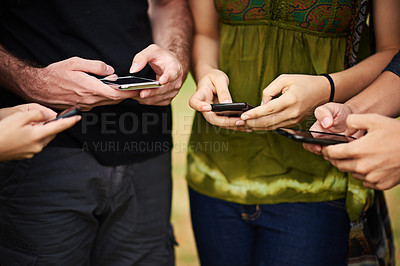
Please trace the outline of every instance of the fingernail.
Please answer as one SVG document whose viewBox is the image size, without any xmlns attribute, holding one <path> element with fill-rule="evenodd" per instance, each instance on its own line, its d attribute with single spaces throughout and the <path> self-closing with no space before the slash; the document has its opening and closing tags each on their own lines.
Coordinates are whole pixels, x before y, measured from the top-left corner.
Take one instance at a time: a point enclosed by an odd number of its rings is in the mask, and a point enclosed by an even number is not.
<svg viewBox="0 0 400 266">
<path fill-rule="evenodd" d="M 232 103 L 232 101 L 228 99 L 224 100 L 220 103 Z"/>
<path fill-rule="evenodd" d="M 250 118 L 248 115 L 242 115 L 241 118 L 242 120 L 246 120 Z"/>
<path fill-rule="evenodd" d="M 324 128 L 326 128 L 330 126 L 331 122 L 331 118 L 329 117 L 325 117 L 322 121 L 321 123 Z"/>
<path fill-rule="evenodd" d="M 245 121 L 241 120 L 239 120 L 235 122 L 236 127 L 237 126 L 241 126 L 245 124 Z"/>
<path fill-rule="evenodd" d="M 142 93 L 142 97 L 140 98 L 147 98 L 150 94 L 150 92 L 149 91 L 145 91 Z"/>
<path fill-rule="evenodd" d="M 262 105 L 266 104 L 265 103 L 262 99 L 261 104 Z"/>
<path fill-rule="evenodd" d="M 129 71 L 130 73 L 134 73 L 138 71 L 139 67 L 140 66 L 136 63 L 133 63 Z"/>
<path fill-rule="evenodd" d="M 247 130 L 245 131 L 250 133 L 254 131 L 251 129 L 245 129 Z"/>
<path fill-rule="evenodd" d="M 108 65 L 106 65 L 106 72 L 107 74 L 111 74 L 115 72 L 114 71 L 113 67 L 112 67 Z"/>
<path fill-rule="evenodd" d="M 203 111 L 211 111 L 211 106 L 209 105 L 204 105 L 206 106 L 202 106 L 201 109 Z"/>
<path fill-rule="evenodd" d="M 162 84 L 164 84 L 168 82 L 168 77 L 163 75 L 163 76 L 160 77 L 159 82 Z"/>
</svg>

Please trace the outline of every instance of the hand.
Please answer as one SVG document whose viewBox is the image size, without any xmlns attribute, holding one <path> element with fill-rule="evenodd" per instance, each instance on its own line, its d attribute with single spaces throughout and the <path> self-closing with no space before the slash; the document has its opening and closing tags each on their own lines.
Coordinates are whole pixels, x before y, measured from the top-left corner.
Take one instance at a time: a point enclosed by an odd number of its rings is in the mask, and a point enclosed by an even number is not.
<svg viewBox="0 0 400 266">
<path fill-rule="evenodd" d="M 317 108 L 314 113 L 317 120 L 311 127 L 310 130 L 341 134 L 349 136 L 349 135 L 353 135 L 357 138 L 363 135 L 363 131 L 355 135 L 356 131 L 347 127 L 346 120 L 348 115 L 353 113 L 350 107 L 344 104 L 334 103 L 328 103 Z M 316 154 L 321 155 L 322 145 L 304 143 L 303 146 L 305 149 Z"/>
<path fill-rule="evenodd" d="M 134 91 L 119 91 L 114 89 L 88 74 L 89 73 L 101 76 L 108 76 L 114 74 L 114 69 L 103 62 L 94 60 L 88 60 L 76 57 L 54 63 L 44 68 L 30 68 L 26 71 L 23 79 L 16 81 L 18 84 L 24 98 L 36 102 L 59 109 L 65 109 L 78 104 L 84 110 L 89 110 L 96 106 L 103 105 L 116 104 L 127 98 L 137 97 L 140 92 Z"/>
<path fill-rule="evenodd" d="M 327 146 L 322 148 L 322 153 L 334 166 L 343 171 L 351 172 L 356 179 L 362 180 L 365 187 L 380 190 L 390 189 L 400 183 L 400 144 L 399 140 L 400 136 L 400 121 L 379 115 L 375 114 L 352 114 L 347 119 L 347 126 L 354 130 L 367 130 L 368 132 L 364 137 L 347 144 L 342 144 Z"/>
<path fill-rule="evenodd" d="M 243 131 L 246 130 L 244 126 L 244 122 L 239 118 L 220 116 L 213 112 L 211 112 L 211 103 L 232 103 L 232 99 L 228 87 L 229 83 L 229 79 L 225 73 L 217 69 L 213 69 L 209 68 L 206 73 L 203 78 L 199 80 L 197 86 L 197 90 L 192 96 L 189 101 L 190 106 L 197 111 L 201 112 L 206 120 L 211 124 L 224 128 Z"/>
<path fill-rule="evenodd" d="M 40 152 L 56 135 L 58 133 L 72 126 L 80 120 L 80 116 L 76 116 L 59 120 L 46 124 L 40 123 L 48 120 L 49 116 L 39 108 L 35 110 L 17 112 L 6 117 L 0 121 L 0 160 L 14 160 L 32 158 L 34 154 Z M 55 113 L 54 116 L 49 118 L 55 118 Z"/>
<path fill-rule="evenodd" d="M 261 105 L 253 109 L 242 114 L 241 119 L 245 120 L 247 126 L 255 130 L 270 130 L 282 127 L 292 126 L 304 120 L 318 106 L 328 101 L 330 93 L 330 85 L 328 80 L 322 76 L 300 75 L 281 75 L 264 89 Z M 274 99 L 280 92 L 282 95 Z"/>
<path fill-rule="evenodd" d="M 162 86 L 158 88 L 148 89 L 141 90 L 139 95 L 135 98 L 139 103 L 149 105 L 169 105 L 174 97 L 177 95 L 186 77 L 187 70 L 184 70 L 181 64 L 173 54 L 167 50 L 153 43 L 134 57 L 130 71 L 132 73 L 138 72 L 145 67 L 147 62 L 155 72 L 157 78 Z"/>
<path fill-rule="evenodd" d="M 1 108 L 0 111 L 0 120 L 4 118 L 17 112 L 26 112 L 30 111 L 35 110 L 41 111 L 43 115 L 44 116 L 43 121 L 47 121 L 55 118 L 57 114 L 57 113 L 52 110 L 41 105 L 36 103 L 27 103 L 29 104 L 24 104 L 6 108 Z"/>
</svg>

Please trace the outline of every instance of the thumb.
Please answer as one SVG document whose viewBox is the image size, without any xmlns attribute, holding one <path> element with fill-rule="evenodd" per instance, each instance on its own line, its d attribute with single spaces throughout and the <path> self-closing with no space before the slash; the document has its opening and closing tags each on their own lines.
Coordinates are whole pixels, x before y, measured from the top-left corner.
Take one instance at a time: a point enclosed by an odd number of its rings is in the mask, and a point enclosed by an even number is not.
<svg viewBox="0 0 400 266">
<path fill-rule="evenodd" d="M 333 120 L 334 112 L 329 106 L 325 105 L 324 105 L 317 108 L 316 109 L 314 113 L 316 118 L 321 125 L 326 129 L 330 128 L 333 124 Z"/>
<path fill-rule="evenodd" d="M 264 104 L 268 102 L 274 98 L 277 95 L 283 91 L 286 86 L 287 88 L 287 80 L 284 76 L 280 76 L 277 78 L 268 85 L 263 91 L 262 100 L 262 104 Z"/>
<path fill-rule="evenodd" d="M 367 130 L 367 131 L 376 127 L 377 123 L 381 120 L 387 118 L 383 116 L 375 114 L 352 114 L 347 117 L 346 123 L 349 128 L 359 130 Z"/>
</svg>

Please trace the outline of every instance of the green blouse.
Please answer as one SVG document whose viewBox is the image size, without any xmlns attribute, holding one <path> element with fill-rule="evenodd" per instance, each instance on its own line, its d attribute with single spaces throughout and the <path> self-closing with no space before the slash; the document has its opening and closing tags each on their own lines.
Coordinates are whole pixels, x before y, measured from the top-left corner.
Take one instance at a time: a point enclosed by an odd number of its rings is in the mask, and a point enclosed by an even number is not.
<svg viewBox="0 0 400 266">
<path fill-rule="evenodd" d="M 350 0 L 298 0 L 294 1 L 270 0 L 215 0 L 215 6 L 220 17 L 220 69 L 226 73 L 230 80 L 229 88 L 234 102 L 246 102 L 253 105 L 260 105 L 263 89 L 281 74 L 311 74 L 330 73 L 343 70 L 347 36 L 349 29 L 352 7 Z M 273 204 L 285 202 L 309 202 L 326 201 L 346 198 L 346 206 L 351 219 L 357 219 L 372 193 L 346 173 L 342 173 L 321 157 L 304 150 L 301 144 L 294 142 L 271 131 L 247 133 L 224 129 L 210 125 L 203 117 L 201 113 L 196 113 L 188 153 L 187 179 L 191 188 L 205 195 L 241 204 Z M 311 116 L 297 127 L 304 129 L 309 128 L 315 120 Z"/>
</svg>

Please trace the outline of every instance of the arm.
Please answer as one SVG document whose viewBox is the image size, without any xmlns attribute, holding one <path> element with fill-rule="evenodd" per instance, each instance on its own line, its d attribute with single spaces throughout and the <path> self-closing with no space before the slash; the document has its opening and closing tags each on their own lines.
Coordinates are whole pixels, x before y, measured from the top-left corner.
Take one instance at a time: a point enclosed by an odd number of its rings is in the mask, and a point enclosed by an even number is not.
<svg viewBox="0 0 400 266">
<path fill-rule="evenodd" d="M 190 11 L 186 0 L 149 0 L 149 16 L 152 28 L 154 43 L 135 56 L 130 71 L 132 73 L 139 71 L 148 63 L 155 72 L 162 86 L 162 87 L 155 89 L 142 90 L 138 101 L 143 104 L 160 105 L 168 105 L 178 93 L 186 77 L 189 67 L 189 63 L 190 49 L 192 37 L 192 20 Z"/>
<path fill-rule="evenodd" d="M 345 104 L 349 106 L 353 113 L 376 113 L 392 117 L 400 115 L 400 52 L 398 52 L 384 72 L 366 89 L 356 96 L 348 100 Z"/>
<path fill-rule="evenodd" d="M 192 57 L 192 73 L 197 83 L 197 87 L 196 91 L 189 101 L 190 106 L 194 109 L 202 113 L 206 120 L 212 124 L 223 127 L 232 129 L 245 130 L 244 127 L 240 127 L 240 118 L 231 118 L 219 116 L 211 112 L 211 103 L 217 102 L 222 103 L 227 103 L 232 102 L 228 87 L 229 79 L 226 74 L 218 69 L 219 47 L 219 32 L 218 15 L 212 0 L 190 0 L 190 5 L 194 18 L 195 30 Z"/>
<path fill-rule="evenodd" d="M 248 120 L 247 124 L 255 129 L 274 128 L 281 126 L 290 126 L 300 122 L 312 112 L 317 107 L 327 102 L 330 94 L 330 85 L 327 79 L 322 76 L 292 75 L 282 75 L 273 82 L 263 91 L 263 105 L 243 115 L 241 119 Z M 353 67 L 343 71 L 331 74 L 335 84 L 336 90 L 334 101 L 338 102 L 342 102 L 354 96 L 374 81 L 390 61 L 393 56 L 400 48 L 400 19 L 397 13 L 400 8 L 400 1 L 394 0 L 376 0 L 374 4 L 373 14 L 374 18 L 374 26 L 376 38 L 376 54 L 372 55 Z M 282 91 L 282 96 L 276 99 L 272 100 L 272 98 Z"/>
<path fill-rule="evenodd" d="M 138 92 L 121 92 L 113 89 L 109 86 L 104 84 L 96 78 L 87 73 L 103 76 L 114 74 L 114 69 L 103 62 L 95 60 L 87 60 L 76 57 L 51 64 L 43 68 L 34 66 L 14 56 L 0 45 L 0 86 L 1 86 L 11 91 L 28 101 L 36 102 L 59 109 L 64 109 L 79 104 L 85 111 L 99 105 L 115 104 L 127 98 L 137 97 Z"/>
</svg>

